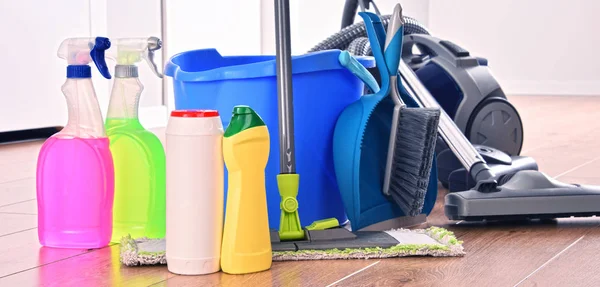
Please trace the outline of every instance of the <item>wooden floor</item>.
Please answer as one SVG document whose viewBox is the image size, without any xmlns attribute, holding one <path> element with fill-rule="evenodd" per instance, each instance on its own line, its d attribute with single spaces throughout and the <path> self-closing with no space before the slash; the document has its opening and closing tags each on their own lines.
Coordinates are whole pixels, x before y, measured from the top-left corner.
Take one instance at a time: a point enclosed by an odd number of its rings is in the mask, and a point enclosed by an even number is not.
<svg viewBox="0 0 600 287">
<path fill-rule="evenodd" d="M 491 225 L 450 222 L 443 216 L 443 188 L 434 211 L 428 218 L 428 224 L 449 228 L 463 241 L 467 255 L 461 258 L 436 258 L 422 257 L 376 260 L 321 261 L 274 263 L 270 271 L 250 275 L 232 276 L 220 273 L 204 276 L 176 276 L 168 272 L 166 266 L 126 268 L 119 264 L 119 245 L 114 245 L 96 250 L 70 250 L 43 248 L 38 244 L 35 190 L 35 173 L 36 157 L 42 142 L 27 142 L 0 146 L 0 286 L 186 286 L 459 286 L 600 286 L 600 219 L 593 218 L 560 220 L 547 223 L 495 224 Z M 600 184 L 600 97 L 546 97 L 520 96 L 509 99 L 516 105 L 522 116 L 526 135 L 523 154 L 532 156 L 538 161 L 541 170 L 566 182 Z"/>
</svg>

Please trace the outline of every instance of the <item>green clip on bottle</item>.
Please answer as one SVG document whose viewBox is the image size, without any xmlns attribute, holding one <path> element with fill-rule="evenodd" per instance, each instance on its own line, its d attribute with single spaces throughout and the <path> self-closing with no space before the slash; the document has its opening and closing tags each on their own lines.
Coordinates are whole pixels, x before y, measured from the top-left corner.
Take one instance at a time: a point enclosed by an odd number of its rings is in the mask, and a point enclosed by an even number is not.
<svg viewBox="0 0 600 287">
<path fill-rule="evenodd" d="M 123 236 L 158 238 L 165 237 L 166 221 L 166 177 L 165 152 L 161 142 L 154 134 L 143 127 L 138 118 L 138 106 L 143 86 L 138 78 L 138 68 L 136 64 L 144 58 L 158 77 L 163 78 L 153 61 L 154 51 L 161 49 L 161 41 L 155 37 L 149 38 L 136 38 L 118 39 L 112 41 L 114 49 L 107 57 L 116 61 L 115 78 L 110 100 L 106 123 L 107 134 L 110 141 L 110 149 L 113 156 L 115 175 L 115 189 L 112 242 L 119 242 Z"/>
</svg>

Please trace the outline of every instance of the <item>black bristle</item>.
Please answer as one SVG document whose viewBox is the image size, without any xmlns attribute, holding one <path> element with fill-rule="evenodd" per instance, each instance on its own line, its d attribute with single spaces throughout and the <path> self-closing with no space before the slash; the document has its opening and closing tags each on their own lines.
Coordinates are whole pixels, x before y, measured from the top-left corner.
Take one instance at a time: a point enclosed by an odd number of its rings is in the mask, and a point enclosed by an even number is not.
<svg viewBox="0 0 600 287">
<path fill-rule="evenodd" d="M 396 134 L 395 144 L 392 164 L 389 193 L 393 199 L 406 215 L 415 216 L 421 213 L 424 203 L 425 195 L 427 191 L 434 153 L 440 114 L 440 109 L 414 108 L 402 108 L 400 112 Z"/>
</svg>

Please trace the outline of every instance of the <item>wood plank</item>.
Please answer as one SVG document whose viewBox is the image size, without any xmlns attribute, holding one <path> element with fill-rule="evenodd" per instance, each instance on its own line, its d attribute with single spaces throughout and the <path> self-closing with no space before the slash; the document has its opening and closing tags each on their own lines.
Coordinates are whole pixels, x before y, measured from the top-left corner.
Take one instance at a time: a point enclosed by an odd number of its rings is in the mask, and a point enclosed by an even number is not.
<svg viewBox="0 0 600 287">
<path fill-rule="evenodd" d="M 580 166 L 561 176 L 561 178 L 568 177 L 573 177 L 593 179 L 600 179 L 600 156 L 594 160 L 587 163 L 587 164 Z M 600 182 L 597 183 L 600 184 Z"/>
<path fill-rule="evenodd" d="M 37 227 L 37 215 L 25 214 L 0 213 L 0 237 L 5 235 L 14 233 Z"/>
<path fill-rule="evenodd" d="M 547 140 L 553 140 L 557 138 L 563 138 L 584 137 L 597 129 L 600 125 L 596 120 L 600 114 L 597 108 L 600 104 L 600 98 L 596 97 L 566 97 L 544 96 L 509 96 L 509 100 L 518 110 L 523 123 L 525 135 L 523 151 L 527 152 L 540 147 L 552 145 Z M 557 116 L 558 109 L 563 116 Z"/>
<path fill-rule="evenodd" d="M 110 247 L 79 255 L 84 252 L 70 249 L 56 249 L 40 247 L 40 259 L 51 259 L 43 252 L 61 252 L 70 251 L 76 253 L 65 255 L 66 259 L 50 264 L 45 265 L 0 279 L 0 286 L 13 286 L 22 285 L 31 286 L 38 285 L 44 282 L 51 282 L 57 286 L 68 284 L 81 287 L 83 283 L 95 286 L 104 286 L 122 284 L 129 286 L 145 286 L 155 283 L 160 283 L 155 286 L 194 286 L 227 285 L 238 286 L 242 284 L 250 286 L 324 286 L 368 265 L 370 261 L 360 260 L 336 261 L 292 262 L 274 262 L 273 267 L 269 271 L 246 275 L 231 275 L 220 273 L 202 276 L 176 276 L 167 271 L 166 266 L 138 267 L 121 267 L 119 261 L 118 244 Z M 22 256 L 21 252 L 9 249 L 12 253 L 5 256 L 0 252 L 3 258 Z M 0 269 L 5 272 L 15 271 L 14 269 L 6 271 L 8 267 L 24 268 L 8 264 Z M 28 252 L 35 248 L 27 248 Z"/>
<path fill-rule="evenodd" d="M 563 176 L 558 179 L 562 182 L 571 184 L 592 185 L 596 185 L 600 186 L 600 178 L 587 177 L 571 176 Z"/>
<path fill-rule="evenodd" d="M 0 145 L 0 183 L 8 182 L 28 178 L 35 177 L 35 173 L 37 162 L 37 157 L 40 149 L 44 141 L 34 141 L 32 142 Z"/>
<path fill-rule="evenodd" d="M 578 242 L 557 257 L 542 268 L 535 272 L 518 286 L 600 286 L 600 272 L 598 272 L 600 265 L 597 253 L 600 248 L 600 230 L 596 229 L 590 229 L 588 233 Z"/>
<path fill-rule="evenodd" d="M 9 182 L 4 183 L 0 183 L 0 207 L 9 205 L 34 199 L 36 198 L 36 183 L 34 178 L 26 178 L 28 179 L 17 180 Z"/>
<path fill-rule="evenodd" d="M 596 108 L 600 105 L 600 99 L 589 97 L 558 98 L 554 97 L 514 97 L 517 108 L 525 111 L 521 114 L 524 125 L 525 135 L 525 144 L 522 154 L 531 156 L 537 160 L 541 170 L 553 176 L 558 175 L 600 156 L 600 150 L 595 148 L 600 140 L 600 135 L 596 132 L 600 127 L 600 122 L 596 120 L 600 115 L 600 111 Z M 556 116 L 556 110 L 560 110 L 561 115 L 568 115 L 568 121 L 562 116 Z M 531 112 L 539 105 L 543 106 L 539 111 Z"/>
<path fill-rule="evenodd" d="M 33 199 L 34 200 L 30 200 L 1 207 L 0 208 L 0 213 L 7 213 L 24 214 L 37 215 L 37 200 Z"/>
<path fill-rule="evenodd" d="M 567 183 L 589 185 L 600 185 L 600 157 L 584 165 L 574 168 L 560 176 L 557 180 Z"/>
<path fill-rule="evenodd" d="M 374 260 L 336 260 L 334 261 L 290 262 L 274 262 L 272 268 L 267 271 L 252 274 L 240 275 L 233 275 L 225 274 L 221 272 L 202 276 L 177 276 L 152 286 L 176 286 L 180 287 L 187 286 L 325 286 L 374 262 Z"/>
<path fill-rule="evenodd" d="M 596 149 L 600 140 L 600 134 L 596 133 L 585 137 L 568 137 L 554 140 L 550 139 L 551 145 L 524 152 L 523 154 L 534 158 L 537 162 L 539 166 L 539 170 L 544 172 L 551 176 L 556 176 L 561 175 L 579 166 L 586 164 L 595 159 L 600 158 L 600 149 Z"/>
<path fill-rule="evenodd" d="M 37 161 L 23 161 L 15 163 L 7 164 L 0 164 L 0 184 L 30 178 L 35 178 L 36 174 Z"/>
<path fill-rule="evenodd" d="M 52 286 L 148 286 L 152 284 L 166 280 L 174 275 L 169 272 L 165 266 L 160 266 L 134 267 L 128 268 L 120 266 L 119 257 L 119 245 L 113 245 L 111 246 L 84 253 L 32 269 L 5 277 L 0 279 L 0 286 L 38 286 L 45 284 L 52 283 Z M 45 254 L 41 253 L 39 258 L 44 258 Z M 53 253 L 57 249 L 50 249 Z"/>
<path fill-rule="evenodd" d="M 375 266 L 357 275 L 340 282 L 339 286 L 512 286 L 539 267 L 556 254 L 593 228 L 600 226 L 600 220 L 591 218 L 587 219 L 560 220 L 556 223 L 485 224 L 471 224 L 461 223 L 453 229 L 473 229 L 459 238 L 465 242 L 466 256 L 462 258 L 425 258 L 421 257 L 390 259 L 383 260 Z"/>
<path fill-rule="evenodd" d="M 39 243 L 38 239 L 37 228 L 0 237 L 0 286 L 17 286 L 13 285 L 4 284 L 3 277 L 12 274 L 61 260 L 84 253 L 89 251 L 82 249 L 55 249 L 42 247 Z"/>
<path fill-rule="evenodd" d="M 0 144 L 0 157 L 2 164 L 19 162 L 26 161 L 36 161 L 40 149 L 44 142 L 42 139 L 38 141 L 34 141 L 15 143 L 10 143 Z"/>
</svg>

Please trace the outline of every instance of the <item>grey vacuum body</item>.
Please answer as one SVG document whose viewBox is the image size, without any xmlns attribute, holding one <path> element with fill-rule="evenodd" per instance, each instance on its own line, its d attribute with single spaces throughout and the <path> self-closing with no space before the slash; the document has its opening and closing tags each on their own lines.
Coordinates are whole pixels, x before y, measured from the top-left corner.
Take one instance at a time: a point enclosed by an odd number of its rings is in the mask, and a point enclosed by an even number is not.
<svg viewBox="0 0 600 287">
<path fill-rule="evenodd" d="M 519 156 L 523 143 L 523 128 L 521 119 L 517 110 L 509 101 L 487 65 L 488 61 L 483 58 L 474 57 L 465 49 L 449 41 L 440 39 L 424 34 L 412 34 L 404 37 L 403 59 L 414 72 L 422 83 L 472 144 L 481 146 L 478 149 L 483 157 L 491 159 L 490 168 L 500 171 L 505 170 L 513 171 L 527 169 L 537 170 L 537 165 L 533 160 Z M 435 149 L 438 155 L 438 180 L 451 191 L 465 190 L 474 186 L 473 182 L 443 141 L 439 139 Z M 496 160 L 509 156 L 508 160 Z M 493 150 L 493 155 L 488 151 Z"/>
<path fill-rule="evenodd" d="M 523 129 L 520 117 L 515 107 L 508 101 L 506 96 L 490 70 L 487 59 L 474 57 L 465 49 L 449 41 L 422 34 L 412 34 L 405 37 L 403 52 L 403 59 L 415 73 L 421 82 L 438 102 L 472 144 L 491 147 L 502 151 L 510 155 L 519 155 L 523 142 Z M 441 151 L 445 149 L 445 145 L 441 142 L 436 151 Z"/>
</svg>

